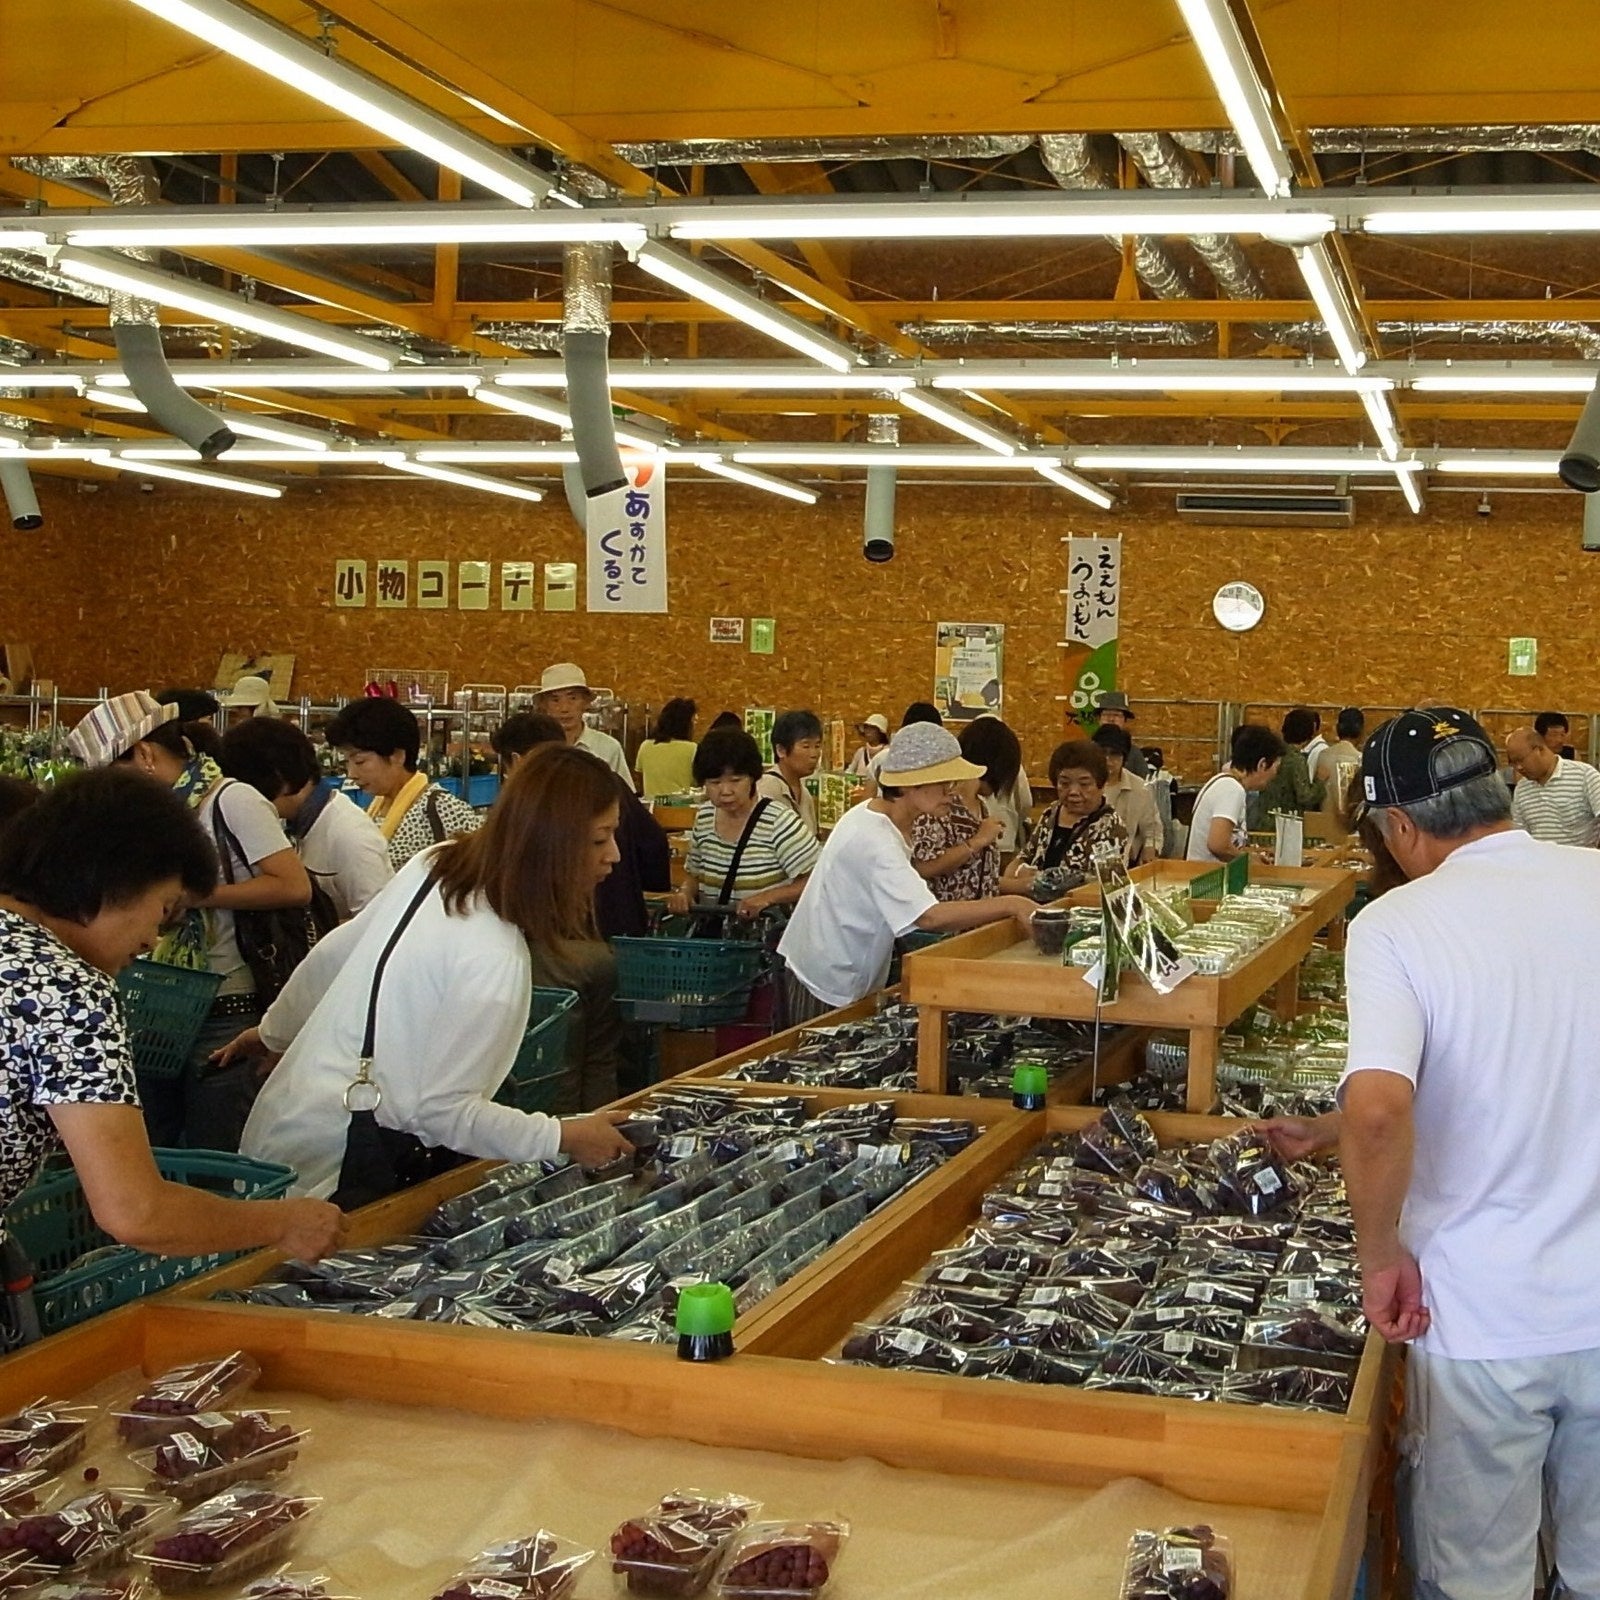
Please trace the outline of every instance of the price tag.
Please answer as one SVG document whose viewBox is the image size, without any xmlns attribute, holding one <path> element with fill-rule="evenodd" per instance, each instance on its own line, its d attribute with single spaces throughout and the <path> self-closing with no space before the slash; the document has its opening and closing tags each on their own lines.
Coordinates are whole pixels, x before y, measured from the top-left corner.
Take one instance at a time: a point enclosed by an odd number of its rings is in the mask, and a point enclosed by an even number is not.
<svg viewBox="0 0 1600 1600">
<path fill-rule="evenodd" d="M 1253 1180 L 1257 1188 L 1266 1196 L 1273 1196 L 1280 1192 L 1283 1187 L 1282 1181 L 1271 1167 L 1265 1167 L 1255 1172 Z"/>
<path fill-rule="evenodd" d="M 916 1330 L 903 1328 L 895 1331 L 889 1342 L 894 1348 L 914 1357 L 927 1348 L 929 1338 Z"/>
<path fill-rule="evenodd" d="M 1193 1351 L 1195 1337 L 1192 1333 L 1180 1331 L 1171 1331 L 1164 1335 L 1161 1347 L 1166 1354 L 1187 1355 Z"/>
<path fill-rule="evenodd" d="M 197 1465 L 204 1460 L 206 1453 L 205 1447 L 197 1437 L 187 1432 L 179 1432 L 171 1435 L 171 1442 L 185 1460 Z"/>
<path fill-rule="evenodd" d="M 936 1281 L 944 1283 L 959 1284 L 966 1284 L 973 1274 L 967 1269 L 961 1268 L 943 1268 L 936 1275 Z"/>
<path fill-rule="evenodd" d="M 1193 1545 L 1168 1545 L 1164 1548 L 1162 1560 L 1164 1574 L 1170 1575 L 1183 1572 L 1202 1570 L 1204 1562 L 1203 1549 Z"/>
<path fill-rule="evenodd" d="M 1184 1293 L 1185 1300 L 1193 1302 L 1212 1303 L 1215 1298 L 1215 1288 L 1210 1282 L 1192 1282 L 1186 1286 Z"/>
</svg>

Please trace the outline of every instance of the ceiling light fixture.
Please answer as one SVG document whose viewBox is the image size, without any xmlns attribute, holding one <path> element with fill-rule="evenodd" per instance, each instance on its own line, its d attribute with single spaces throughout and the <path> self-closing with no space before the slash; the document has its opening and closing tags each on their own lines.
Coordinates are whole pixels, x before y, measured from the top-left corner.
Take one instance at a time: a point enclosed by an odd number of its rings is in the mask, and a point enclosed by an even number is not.
<svg viewBox="0 0 1600 1600">
<path fill-rule="evenodd" d="M 1277 393 L 1317 392 L 1358 393 L 1392 388 L 1392 377 L 1350 375 L 1327 364 L 1318 370 L 1283 360 L 1263 359 L 1207 362 L 1181 361 L 1125 361 L 1114 365 L 1071 361 L 1051 362 L 1034 360 L 967 364 L 952 372 L 935 372 L 931 384 L 938 389 L 985 389 L 1022 392 Z"/>
<path fill-rule="evenodd" d="M 385 462 L 395 470 L 463 487 L 479 490 L 525 501 L 537 502 L 544 498 L 543 491 L 483 474 L 450 469 L 397 455 L 393 455 Z"/>
<path fill-rule="evenodd" d="M 1048 465 L 1039 465 L 1036 470 L 1047 480 L 1083 498 L 1103 510 L 1109 510 L 1115 502 L 1115 496 L 1069 470 Z"/>
<path fill-rule="evenodd" d="M 637 252 L 637 264 L 653 276 L 710 305 L 839 372 L 846 372 L 858 365 L 858 354 L 849 346 L 817 330 L 801 320 L 768 304 L 758 295 L 679 252 L 652 242 Z"/>
<path fill-rule="evenodd" d="M 1018 442 L 1001 431 L 973 418 L 960 408 L 914 387 L 900 391 L 897 399 L 910 410 L 999 454 L 1008 456 L 1016 453 L 1020 447 Z"/>
<path fill-rule="evenodd" d="M 83 380 L 76 375 L 58 372 L 33 372 L 28 369 L 0 366 L 0 388 L 16 388 L 26 390 L 53 389 L 64 389 L 79 393 L 83 391 Z"/>
<path fill-rule="evenodd" d="M 1362 406 L 1378 439 L 1382 452 L 1392 460 L 1399 456 L 1401 447 L 1397 421 L 1387 396 L 1380 392 L 1367 391 L 1360 395 Z"/>
<path fill-rule="evenodd" d="M 1157 447 L 1115 448 L 1094 447 L 1072 451 L 1072 465 L 1081 468 L 1130 471 L 1277 473 L 1291 472 L 1360 473 L 1414 472 L 1422 470 L 1422 464 L 1413 458 L 1393 462 L 1375 454 L 1346 450 L 1284 449 L 1251 451 L 1224 449 L 1169 450 Z"/>
<path fill-rule="evenodd" d="M 671 360 L 651 363 L 611 363 L 609 378 L 613 390 L 708 390 L 793 392 L 834 391 L 896 392 L 913 386 L 917 378 L 907 370 L 858 368 L 848 373 L 796 363 L 687 362 Z M 565 389 L 566 377 L 560 362 L 528 362 L 494 375 L 494 382 L 501 388 Z"/>
<path fill-rule="evenodd" d="M 414 449 L 412 459 L 420 462 L 444 464 L 515 465 L 564 465 L 578 462 L 577 452 L 568 444 L 520 444 L 497 441 L 479 441 L 453 445 L 421 446 Z"/>
<path fill-rule="evenodd" d="M 160 20 L 182 29 L 273 78 L 521 206 L 534 207 L 553 185 L 542 173 L 366 73 L 324 52 L 317 44 L 246 6 L 226 0 L 131 0 Z"/>
<path fill-rule="evenodd" d="M 1261 187 L 1273 196 L 1288 197 L 1295 174 L 1289 153 L 1278 130 L 1269 95 L 1257 72 L 1237 22 L 1225 0 L 1178 0 L 1179 7 L 1246 157 Z"/>
<path fill-rule="evenodd" d="M 1424 508 L 1423 498 L 1418 481 L 1418 475 L 1411 472 L 1400 471 L 1395 474 L 1399 486 L 1413 515 L 1420 515 Z"/>
<path fill-rule="evenodd" d="M 1523 456 L 1487 453 L 1439 457 L 1433 464 L 1433 470 L 1444 474 L 1488 476 L 1558 476 L 1560 453 L 1529 453 Z"/>
<path fill-rule="evenodd" d="M 77 280 L 120 291 L 199 315 L 211 321 L 254 332 L 273 340 L 294 344 L 375 370 L 386 371 L 395 364 L 395 353 L 376 342 L 321 326 L 295 314 L 249 301 L 238 296 L 114 256 L 103 257 L 63 250 L 55 257 L 55 269 Z"/>
<path fill-rule="evenodd" d="M 1364 331 L 1339 282 L 1332 255 L 1325 242 L 1297 248 L 1294 252 L 1304 280 L 1330 338 L 1347 372 L 1354 375 L 1367 360 Z"/>
<path fill-rule="evenodd" d="M 703 456 L 693 462 L 703 470 L 733 481 L 805 504 L 815 504 L 819 497 L 815 492 L 773 476 L 733 465 L 715 456 Z"/>
<path fill-rule="evenodd" d="M 256 414 L 220 409 L 217 414 L 234 433 L 275 443 L 293 445 L 308 451 L 327 451 L 334 441 L 331 436 L 322 431 Z M 98 406 L 146 415 L 148 409 L 129 392 L 90 388 L 85 397 Z M 229 452 L 230 461 L 240 459 L 236 447 Z M 188 451 L 195 459 L 199 459 L 198 451 Z"/>
<path fill-rule="evenodd" d="M 128 392 L 97 387 L 89 387 L 82 398 L 96 405 L 104 408 L 145 415 L 147 409 L 144 404 Z"/>
<path fill-rule="evenodd" d="M 1587 395 L 1594 388 L 1595 376 L 1592 366 L 1586 373 L 1531 372 L 1523 376 L 1512 370 L 1501 369 L 1475 374 L 1469 370 L 1455 373 L 1418 375 L 1409 380 L 1408 387 L 1417 392 L 1561 394 Z"/>
<path fill-rule="evenodd" d="M 160 477 L 191 484 L 264 498 L 276 499 L 282 496 L 283 490 L 275 485 L 263 484 L 214 472 L 189 469 L 151 461 L 124 458 L 104 449 L 93 453 L 89 458 L 96 463 L 143 475 Z"/>
<path fill-rule="evenodd" d="M 1561 187 L 1530 193 L 1504 194 L 1491 191 L 1429 195 L 1362 195 L 1349 211 L 1365 232 L 1376 234 L 1584 233 L 1600 230 L 1600 197 L 1591 189 Z"/>
<path fill-rule="evenodd" d="M 558 428 L 567 429 L 571 427 L 571 417 L 566 408 L 553 402 L 539 399 L 525 399 L 520 396 L 506 393 L 497 387 L 481 386 L 473 392 L 478 402 L 502 411 L 532 418 Z"/>
<path fill-rule="evenodd" d="M 784 446 L 735 447 L 731 452 L 733 461 L 745 465 L 839 467 L 891 465 L 903 468 L 1031 469 L 1041 464 L 1060 466 L 1059 456 L 1032 456 L 1020 453 L 1005 457 L 988 451 L 947 451 L 914 447 L 861 445 L 832 447 L 800 444 Z"/>
</svg>

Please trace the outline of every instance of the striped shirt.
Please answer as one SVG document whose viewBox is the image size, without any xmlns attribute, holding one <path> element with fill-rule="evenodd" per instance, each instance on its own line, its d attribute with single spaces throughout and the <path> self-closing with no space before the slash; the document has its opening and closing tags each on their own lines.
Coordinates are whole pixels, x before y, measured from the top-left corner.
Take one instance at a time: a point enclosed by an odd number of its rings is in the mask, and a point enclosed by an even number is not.
<svg viewBox="0 0 1600 1600">
<path fill-rule="evenodd" d="M 733 902 L 791 882 L 812 872 L 821 851 L 818 843 L 792 807 L 769 802 L 759 818 L 740 861 L 731 897 Z M 716 809 L 708 803 L 699 807 L 692 830 L 684 869 L 698 880 L 701 904 L 718 902 L 737 844 L 720 838 L 715 829 Z"/>
<path fill-rule="evenodd" d="M 1518 781 L 1513 792 L 1512 809 L 1513 822 L 1538 840 L 1584 847 L 1595 845 L 1600 811 L 1600 771 L 1581 763 L 1558 757 L 1554 771 L 1544 784 L 1526 776 Z"/>
</svg>

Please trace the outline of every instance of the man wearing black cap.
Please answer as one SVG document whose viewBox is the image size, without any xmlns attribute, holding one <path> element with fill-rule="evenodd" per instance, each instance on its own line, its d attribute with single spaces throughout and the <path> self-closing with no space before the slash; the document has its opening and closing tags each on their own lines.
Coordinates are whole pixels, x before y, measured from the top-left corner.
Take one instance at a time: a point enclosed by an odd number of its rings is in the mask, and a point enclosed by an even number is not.
<svg viewBox="0 0 1600 1600">
<path fill-rule="evenodd" d="M 1347 955 L 1350 1043 L 1339 1116 L 1269 1126 L 1275 1142 L 1288 1154 L 1338 1142 L 1357 1228 L 1366 1314 L 1387 1339 L 1410 1342 L 1406 1458 L 1416 1600 L 1523 1600 L 1532 1592 L 1543 1492 L 1548 1487 L 1557 1564 L 1568 1596 L 1600 1597 L 1600 1166 L 1594 1147 L 1600 1100 L 1593 1041 L 1600 1036 L 1600 992 L 1593 953 L 1600 947 L 1600 855 L 1537 840 L 1513 826 L 1493 747 L 1477 722 L 1455 708 L 1412 709 L 1379 728 L 1362 753 L 1364 805 L 1409 881 L 1375 901 L 1351 926 Z"/>
</svg>

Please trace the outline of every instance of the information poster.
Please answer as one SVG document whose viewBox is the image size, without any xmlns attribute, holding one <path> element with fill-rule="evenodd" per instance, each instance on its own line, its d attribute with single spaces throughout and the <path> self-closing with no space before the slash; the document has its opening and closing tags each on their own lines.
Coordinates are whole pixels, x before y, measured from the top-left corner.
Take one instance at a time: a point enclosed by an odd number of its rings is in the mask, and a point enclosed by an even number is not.
<svg viewBox="0 0 1600 1600">
<path fill-rule="evenodd" d="M 1093 728 L 1098 722 L 1094 709 L 1096 696 L 1116 686 L 1120 603 L 1120 538 L 1070 536 L 1068 546 L 1064 647 L 1064 683 L 1070 713 L 1082 726 Z"/>
<path fill-rule="evenodd" d="M 772 732 L 776 716 L 775 710 L 770 708 L 746 708 L 744 715 L 745 729 L 754 739 L 760 751 L 764 763 L 771 763 L 774 759 L 772 744 Z"/>
<path fill-rule="evenodd" d="M 745 636 L 745 619 L 741 617 L 724 617 L 714 616 L 709 619 L 709 642 L 716 644 L 743 644 Z"/>
<path fill-rule="evenodd" d="M 775 619 L 758 617 L 751 619 L 750 630 L 750 653 L 770 655 L 774 653 L 776 624 Z"/>
<path fill-rule="evenodd" d="M 1508 676 L 1537 676 L 1537 638 L 1522 637 L 1509 639 L 1508 656 Z"/>
<path fill-rule="evenodd" d="M 624 452 L 622 459 L 628 482 L 625 488 L 587 501 L 587 609 L 591 612 L 628 613 L 666 613 L 667 608 L 666 458 L 652 453 Z"/>
<path fill-rule="evenodd" d="M 1004 624 L 992 623 L 941 622 L 937 624 L 934 701 L 947 723 L 971 721 L 987 712 L 1003 715 L 1003 672 Z"/>
</svg>

